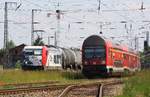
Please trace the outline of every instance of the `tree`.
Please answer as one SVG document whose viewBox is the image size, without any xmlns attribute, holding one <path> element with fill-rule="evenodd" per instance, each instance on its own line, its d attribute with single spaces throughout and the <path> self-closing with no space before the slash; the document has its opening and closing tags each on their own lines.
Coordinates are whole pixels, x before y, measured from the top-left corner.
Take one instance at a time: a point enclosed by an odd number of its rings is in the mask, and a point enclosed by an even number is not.
<svg viewBox="0 0 150 97">
<path fill-rule="evenodd" d="M 4 56 L 6 52 L 6 50 L 4 49 L 0 49 L 0 57 L 4 57 Z"/>
<path fill-rule="evenodd" d="M 10 49 L 15 47 L 15 45 L 13 41 L 12 40 L 8 41 L 8 42 L 6 46 L 7 49 Z"/>
<path fill-rule="evenodd" d="M 15 45 L 13 41 L 11 40 L 7 43 L 6 48 L 5 50 L 4 48 L 0 49 L 0 57 L 3 57 L 6 52 L 6 50 L 7 48 L 8 50 L 15 47 Z"/>
<path fill-rule="evenodd" d="M 2 48 L 1 50 L 0 48 L 0 65 L 4 64 L 2 65 L 6 64 L 6 62 L 8 58 L 7 59 L 8 55 L 8 50 L 14 47 L 15 47 L 15 45 L 13 41 L 11 40 L 7 42 L 6 49 Z"/>
<path fill-rule="evenodd" d="M 43 39 L 38 36 L 34 43 L 32 44 L 35 46 L 43 46 L 44 44 L 45 43 L 41 40 Z"/>
<path fill-rule="evenodd" d="M 150 69 L 150 47 L 147 47 L 147 49 L 140 53 L 141 61 L 143 69 L 144 68 L 148 68 L 149 67 Z"/>
</svg>

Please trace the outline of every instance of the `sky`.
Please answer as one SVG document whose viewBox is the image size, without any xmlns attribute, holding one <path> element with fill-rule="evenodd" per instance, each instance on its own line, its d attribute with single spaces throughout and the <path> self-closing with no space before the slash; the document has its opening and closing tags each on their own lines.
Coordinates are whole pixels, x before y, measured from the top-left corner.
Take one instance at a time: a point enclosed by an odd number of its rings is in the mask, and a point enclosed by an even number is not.
<svg viewBox="0 0 150 97">
<path fill-rule="evenodd" d="M 44 43 L 48 45 L 48 37 L 52 37 L 49 40 L 50 44 L 54 45 L 54 40 L 53 36 L 57 33 L 58 46 L 65 47 L 72 47 L 81 48 L 83 41 L 89 36 L 94 34 L 103 36 L 111 40 L 116 42 L 125 44 L 134 49 L 135 48 L 135 40 L 139 40 L 137 42 L 139 47 L 138 50 L 143 50 L 143 42 L 146 38 L 146 34 L 150 29 L 150 0 L 101 0 L 100 6 L 100 10 L 98 10 L 99 4 L 99 0 L 0 0 L 0 34 L 1 32 L 0 39 L 0 48 L 3 48 L 4 38 L 4 3 L 9 1 L 8 8 L 8 32 L 9 40 L 13 40 L 17 46 L 18 45 L 24 43 L 31 46 L 31 9 L 37 9 L 39 10 L 34 12 L 34 21 L 39 23 L 34 25 L 34 30 L 41 30 L 45 32 L 34 32 L 35 39 L 38 35 L 43 38 Z M 57 17 L 56 10 L 60 10 L 61 14 L 58 20 Z M 145 10 L 140 10 L 142 2 Z M 14 9 L 21 4 L 21 6 L 16 10 Z M 17 2 L 15 4 L 9 2 Z M 102 32 L 102 34 L 99 33 Z"/>
</svg>

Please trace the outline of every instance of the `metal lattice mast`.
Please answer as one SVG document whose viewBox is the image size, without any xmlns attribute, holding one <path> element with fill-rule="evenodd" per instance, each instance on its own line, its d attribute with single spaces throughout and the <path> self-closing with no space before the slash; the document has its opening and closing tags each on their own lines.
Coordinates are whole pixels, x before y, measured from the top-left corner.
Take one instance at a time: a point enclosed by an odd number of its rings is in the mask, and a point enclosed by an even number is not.
<svg viewBox="0 0 150 97">
<path fill-rule="evenodd" d="M 5 10 L 4 15 L 4 48 L 6 49 L 7 48 L 8 38 L 8 18 L 7 13 L 8 15 L 7 10 L 7 8 L 8 2 L 5 2 L 5 5 L 4 12 Z"/>
<path fill-rule="evenodd" d="M 34 41 L 34 9 L 32 9 L 32 14 L 31 27 L 31 45 L 33 45 Z"/>
<path fill-rule="evenodd" d="M 60 13 L 61 15 L 59 8 L 59 2 L 58 4 L 58 9 L 56 10 L 57 22 L 57 31 L 55 33 L 55 46 L 58 46 L 59 39 L 60 29 Z"/>
</svg>

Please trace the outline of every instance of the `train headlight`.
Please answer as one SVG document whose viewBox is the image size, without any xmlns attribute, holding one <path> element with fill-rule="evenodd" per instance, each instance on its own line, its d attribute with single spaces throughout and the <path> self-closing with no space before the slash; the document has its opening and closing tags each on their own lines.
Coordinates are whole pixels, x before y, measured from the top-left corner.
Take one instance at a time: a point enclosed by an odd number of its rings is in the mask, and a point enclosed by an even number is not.
<svg viewBox="0 0 150 97">
<path fill-rule="evenodd" d="M 96 65 L 96 62 L 94 60 L 93 64 Z"/>
<path fill-rule="evenodd" d="M 106 63 L 104 59 L 101 63 L 104 64 Z"/>
<path fill-rule="evenodd" d="M 26 64 L 28 64 L 28 62 L 26 61 L 23 62 Z"/>
<path fill-rule="evenodd" d="M 87 61 L 84 61 L 84 64 L 87 65 Z"/>
</svg>

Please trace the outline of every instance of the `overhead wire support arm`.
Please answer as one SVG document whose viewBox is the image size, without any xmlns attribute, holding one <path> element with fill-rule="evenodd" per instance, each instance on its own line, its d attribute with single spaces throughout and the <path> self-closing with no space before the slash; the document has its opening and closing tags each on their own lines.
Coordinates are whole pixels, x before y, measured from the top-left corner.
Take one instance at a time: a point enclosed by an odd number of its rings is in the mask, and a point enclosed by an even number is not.
<svg viewBox="0 0 150 97">
<path fill-rule="evenodd" d="M 34 22 L 34 16 L 35 16 L 34 12 L 38 11 L 42 11 L 39 9 L 32 9 L 32 13 L 31 24 L 31 45 L 35 44 L 34 43 L 34 24 L 36 24 L 36 22 Z"/>
</svg>

